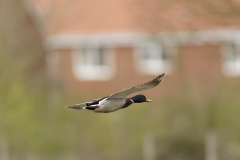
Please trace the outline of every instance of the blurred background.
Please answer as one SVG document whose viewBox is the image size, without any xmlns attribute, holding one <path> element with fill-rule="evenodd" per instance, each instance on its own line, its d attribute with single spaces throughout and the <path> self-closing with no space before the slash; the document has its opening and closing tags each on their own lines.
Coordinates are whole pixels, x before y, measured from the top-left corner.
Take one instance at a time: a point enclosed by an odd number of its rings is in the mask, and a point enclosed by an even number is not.
<svg viewBox="0 0 240 160">
<path fill-rule="evenodd" d="M 124 160 L 128 159 L 159 160 L 240 160 L 240 29 L 240 0 L 204 0 L 200 1 L 180 0 L 75 0 L 0 0 L 0 160 L 100 160 Z M 90 111 L 76 111 L 64 108 L 64 106 L 110 95 L 125 88 L 151 80 L 163 72 L 166 73 L 164 80 L 158 87 L 150 90 L 142 91 L 153 103 L 134 105 L 126 109 L 108 114 L 96 114 Z"/>
</svg>

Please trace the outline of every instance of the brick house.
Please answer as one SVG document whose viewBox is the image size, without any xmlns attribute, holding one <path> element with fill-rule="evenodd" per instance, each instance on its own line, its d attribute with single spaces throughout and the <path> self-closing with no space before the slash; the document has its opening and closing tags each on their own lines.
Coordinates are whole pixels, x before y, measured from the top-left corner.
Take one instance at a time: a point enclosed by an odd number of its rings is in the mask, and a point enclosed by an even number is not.
<svg viewBox="0 0 240 160">
<path fill-rule="evenodd" d="M 40 0 L 35 0 L 44 21 L 44 28 L 46 39 L 46 46 L 49 52 L 48 61 L 50 74 L 52 78 L 60 82 L 67 94 L 72 95 L 81 95 L 92 98 L 99 96 L 107 95 L 133 85 L 141 83 L 151 79 L 164 72 L 166 73 L 164 84 L 158 89 L 141 92 L 155 98 L 168 97 L 182 93 L 186 79 L 205 93 L 216 88 L 220 79 L 225 78 L 240 77 L 240 21 L 239 14 L 240 6 L 239 1 L 231 1 L 227 5 L 225 0 L 216 2 L 212 0 L 207 1 L 191 2 L 184 0 L 180 1 L 154 0 L 147 1 L 127 0 L 111 1 L 113 0 L 93 1 L 74 0 L 68 1 Z"/>
</svg>

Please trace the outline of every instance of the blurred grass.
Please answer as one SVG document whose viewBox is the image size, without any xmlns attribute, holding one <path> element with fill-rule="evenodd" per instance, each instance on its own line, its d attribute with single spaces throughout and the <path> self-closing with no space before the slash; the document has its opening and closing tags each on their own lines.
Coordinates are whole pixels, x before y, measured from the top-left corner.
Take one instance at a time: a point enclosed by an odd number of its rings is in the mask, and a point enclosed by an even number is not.
<svg viewBox="0 0 240 160">
<path fill-rule="evenodd" d="M 210 102 L 206 102 L 203 106 L 196 105 L 185 98 L 172 98 L 145 104 L 135 105 L 123 110 L 109 114 L 98 114 L 88 111 L 79 111 L 69 110 L 63 107 L 69 102 L 60 95 L 58 101 L 53 104 L 45 100 L 48 93 L 44 90 L 46 83 L 44 79 L 32 82 L 30 86 L 26 83 L 24 74 L 15 74 L 14 68 L 18 73 L 20 68 L 9 63 L 12 67 L 4 66 L 9 69 L 7 76 L 11 76 L 0 85 L 1 91 L 1 116 L 1 126 L 0 135 L 6 137 L 10 145 L 10 150 L 12 154 L 31 153 L 53 157 L 57 157 L 69 154 L 89 157 L 93 154 L 98 155 L 104 159 L 124 159 L 124 157 L 129 157 L 140 158 L 144 136 L 150 133 L 157 137 L 157 143 L 159 147 L 159 154 L 163 159 L 186 158 L 202 159 L 204 155 L 204 134 L 209 128 L 213 128 L 217 130 L 218 135 L 223 142 L 234 142 L 235 145 L 240 145 L 239 128 L 239 116 L 240 111 L 239 107 L 240 103 L 236 95 L 240 92 L 234 84 L 230 90 L 228 85 L 214 98 Z M 24 67 L 21 73 L 24 73 Z"/>
<path fill-rule="evenodd" d="M 0 111 L 0 137 L 6 138 L 9 144 L 11 155 L 22 155 L 24 159 L 29 154 L 47 157 L 51 159 L 71 155 L 93 159 L 110 159 L 141 158 L 143 141 L 146 135 L 151 134 L 156 137 L 157 143 L 158 157 L 165 159 L 204 159 L 204 135 L 208 130 L 213 129 L 217 131 L 221 151 L 219 154 L 223 156 L 229 153 L 224 146 L 231 146 L 240 147 L 240 130 L 239 126 L 240 102 L 238 96 L 240 92 L 240 86 L 238 80 L 223 80 L 222 84 L 217 93 L 209 101 L 199 102 L 197 98 L 193 101 L 191 91 L 178 97 L 170 97 L 166 99 L 155 100 L 155 102 L 130 106 L 129 108 L 108 114 L 96 114 L 90 111 L 77 111 L 66 109 L 64 106 L 72 101 L 64 97 L 63 90 L 50 86 L 45 76 L 45 70 L 40 70 L 35 76 L 33 73 L 29 75 L 30 68 L 32 68 L 33 63 L 27 63 L 34 57 L 24 56 L 26 60 L 20 61 L 14 58 L 14 54 L 4 54 L 0 53 L 0 65 L 1 63 L 0 74 L 3 76 L 0 80 L 0 100 L 1 104 Z M 52 102 L 51 99 L 52 94 L 57 95 L 56 101 Z M 81 101 L 78 96 L 75 101 Z"/>
</svg>

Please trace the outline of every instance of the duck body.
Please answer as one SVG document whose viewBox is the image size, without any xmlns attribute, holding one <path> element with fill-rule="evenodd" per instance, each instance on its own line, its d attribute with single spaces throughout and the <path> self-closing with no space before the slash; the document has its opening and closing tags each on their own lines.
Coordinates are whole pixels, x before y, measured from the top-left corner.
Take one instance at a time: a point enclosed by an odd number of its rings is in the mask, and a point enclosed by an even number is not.
<svg viewBox="0 0 240 160">
<path fill-rule="evenodd" d="M 92 110 L 95 112 L 100 113 L 107 113 L 115 111 L 121 109 L 125 108 L 131 105 L 132 103 L 133 105 L 133 101 L 129 100 L 131 99 L 123 98 L 115 98 L 111 99 L 105 99 L 99 102 L 99 103 L 96 108 L 96 109 Z M 88 107 L 85 108 L 88 109 Z"/>
<path fill-rule="evenodd" d="M 91 101 L 78 104 L 71 105 L 66 107 L 78 110 L 82 110 L 84 109 L 91 110 L 97 113 L 107 113 L 117 111 L 117 110 L 126 108 L 135 103 L 152 102 L 143 95 L 142 94 L 136 95 L 130 98 L 126 98 L 126 96 L 135 92 L 147 89 L 152 88 L 156 86 L 162 81 L 164 74 L 160 75 L 154 79 L 146 83 L 135 86 L 116 93 L 112 95 L 97 99 Z"/>
</svg>

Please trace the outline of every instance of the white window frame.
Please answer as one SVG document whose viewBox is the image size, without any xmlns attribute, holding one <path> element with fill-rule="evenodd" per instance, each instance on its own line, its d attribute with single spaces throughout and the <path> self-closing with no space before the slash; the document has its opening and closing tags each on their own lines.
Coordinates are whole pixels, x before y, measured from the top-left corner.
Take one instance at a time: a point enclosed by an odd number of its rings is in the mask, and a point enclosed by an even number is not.
<svg viewBox="0 0 240 160">
<path fill-rule="evenodd" d="M 236 76 L 240 76 L 240 44 L 232 43 L 227 43 L 229 44 L 224 44 L 223 49 L 222 69 L 223 73 L 227 76 L 231 76 L 235 77 Z"/>
<path fill-rule="evenodd" d="M 78 80 L 85 81 L 106 81 L 111 79 L 112 78 L 115 71 L 115 67 L 114 62 L 115 62 L 113 53 L 111 49 L 107 48 L 100 46 L 85 46 L 80 48 L 73 51 L 72 58 L 72 65 L 74 75 Z M 94 60 L 98 55 L 99 57 L 99 49 L 104 48 L 104 60 L 106 63 L 105 65 L 101 65 L 95 64 Z M 83 54 L 87 54 L 87 58 L 88 64 L 84 64 L 82 57 L 83 57 Z M 85 53 L 83 53 L 83 49 L 84 47 Z"/>
<path fill-rule="evenodd" d="M 163 59 L 161 54 L 163 54 L 163 47 L 160 43 L 152 42 L 145 42 L 136 46 L 135 54 L 135 58 L 137 66 L 136 66 L 139 71 L 145 74 L 153 75 L 157 75 L 163 73 L 170 74 L 172 71 L 172 63 L 168 60 Z M 146 54 L 146 53 L 150 54 L 147 56 L 152 56 L 152 58 L 148 59 L 146 59 L 144 54 Z"/>
</svg>

